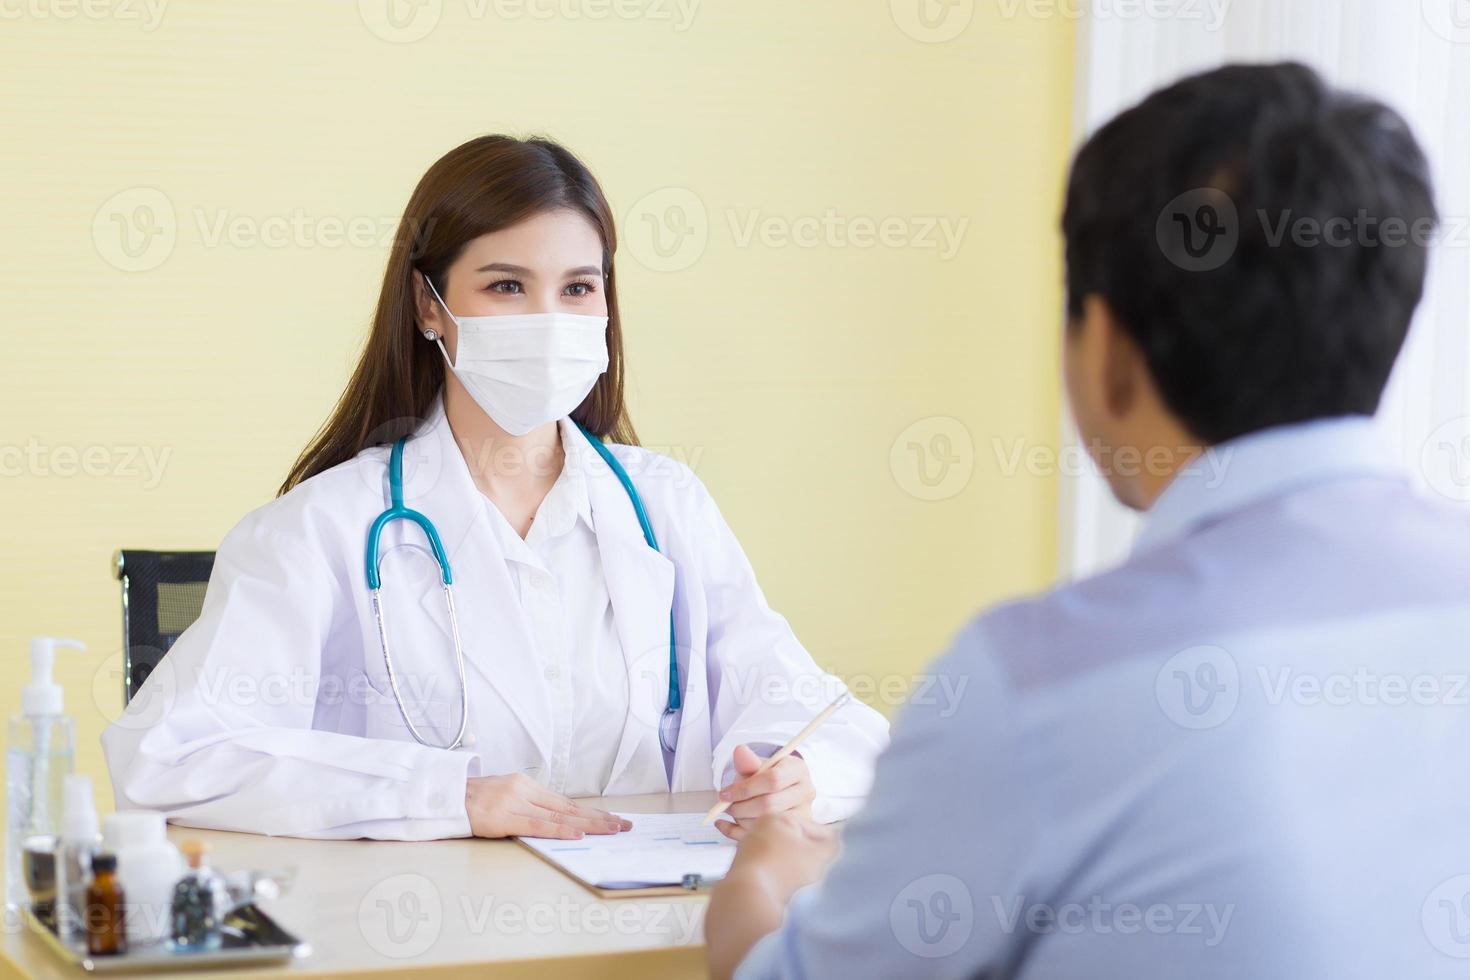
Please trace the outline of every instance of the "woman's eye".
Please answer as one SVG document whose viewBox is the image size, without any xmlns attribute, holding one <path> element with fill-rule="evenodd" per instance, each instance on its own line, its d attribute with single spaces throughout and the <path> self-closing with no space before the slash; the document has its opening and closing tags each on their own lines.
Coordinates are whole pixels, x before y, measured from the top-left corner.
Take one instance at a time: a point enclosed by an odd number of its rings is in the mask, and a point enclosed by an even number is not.
<svg viewBox="0 0 1470 980">
<path fill-rule="evenodd" d="M 585 297 L 595 291 L 595 287 L 593 283 L 585 281 L 571 282 L 567 287 L 567 294 L 576 297 Z"/>
<path fill-rule="evenodd" d="M 521 293 L 523 290 L 522 284 L 517 280 L 508 279 L 496 281 L 488 287 L 491 290 L 499 293 L 512 295 Z"/>
</svg>

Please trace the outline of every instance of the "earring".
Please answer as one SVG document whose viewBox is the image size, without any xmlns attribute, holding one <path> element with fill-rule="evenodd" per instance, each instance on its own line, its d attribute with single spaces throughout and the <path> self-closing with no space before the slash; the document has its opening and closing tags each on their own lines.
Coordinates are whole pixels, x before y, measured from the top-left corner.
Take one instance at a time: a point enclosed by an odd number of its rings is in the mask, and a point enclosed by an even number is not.
<svg viewBox="0 0 1470 980">
<path fill-rule="evenodd" d="M 432 328 L 428 328 L 423 331 L 423 335 L 428 341 L 432 342 L 438 339 L 437 331 Z"/>
</svg>

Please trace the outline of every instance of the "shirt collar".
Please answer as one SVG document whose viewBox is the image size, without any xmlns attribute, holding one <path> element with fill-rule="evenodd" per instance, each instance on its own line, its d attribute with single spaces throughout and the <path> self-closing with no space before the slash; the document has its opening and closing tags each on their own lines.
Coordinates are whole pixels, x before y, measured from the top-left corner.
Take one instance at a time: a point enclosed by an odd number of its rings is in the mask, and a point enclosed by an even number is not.
<svg viewBox="0 0 1470 980">
<path fill-rule="evenodd" d="M 564 463 L 560 474 L 538 508 L 527 539 L 522 540 L 489 498 L 481 495 L 504 554 L 514 560 L 536 564 L 530 544 L 558 537 L 571 530 L 579 518 L 595 531 L 586 480 L 586 452 L 592 451 L 581 432 L 567 419 L 562 419 L 557 425 L 564 452 Z"/>
<path fill-rule="evenodd" d="M 583 520 L 590 529 L 595 530 L 587 485 L 587 474 L 590 463 L 588 455 L 594 451 L 582 433 L 569 418 L 562 418 L 558 424 L 564 455 L 563 469 L 553 490 L 564 484 L 563 490 L 573 515 Z"/>
<path fill-rule="evenodd" d="M 1363 416 L 1344 416 L 1262 430 L 1210 448 L 1179 472 L 1149 510 L 1133 550 L 1138 553 L 1175 538 L 1239 508 L 1309 485 L 1344 477 L 1366 475 L 1391 476 L 1399 473 L 1375 430 L 1372 420 Z"/>
</svg>

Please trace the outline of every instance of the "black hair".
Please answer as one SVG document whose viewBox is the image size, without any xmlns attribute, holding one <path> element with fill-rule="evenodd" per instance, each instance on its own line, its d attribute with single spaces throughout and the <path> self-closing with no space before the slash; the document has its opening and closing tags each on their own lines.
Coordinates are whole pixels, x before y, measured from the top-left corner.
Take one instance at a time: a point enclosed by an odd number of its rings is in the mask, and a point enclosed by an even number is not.
<svg viewBox="0 0 1470 980">
<path fill-rule="evenodd" d="M 1063 219 L 1069 316 L 1075 323 L 1089 294 L 1103 298 L 1140 350 L 1167 406 L 1195 437 L 1212 444 L 1272 426 L 1331 416 L 1373 414 L 1423 291 L 1428 249 L 1437 218 L 1427 160 L 1402 117 L 1379 101 L 1332 89 L 1310 67 L 1289 64 L 1229 66 L 1183 79 L 1117 116 L 1085 143 L 1072 165 Z"/>
</svg>

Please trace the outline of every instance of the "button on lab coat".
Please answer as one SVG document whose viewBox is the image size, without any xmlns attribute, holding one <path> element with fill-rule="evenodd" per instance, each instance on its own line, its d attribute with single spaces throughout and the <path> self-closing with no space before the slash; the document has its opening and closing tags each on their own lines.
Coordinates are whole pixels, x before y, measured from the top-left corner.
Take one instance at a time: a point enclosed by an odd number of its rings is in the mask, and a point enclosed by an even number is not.
<svg viewBox="0 0 1470 980">
<path fill-rule="evenodd" d="M 103 739 L 118 806 L 161 809 L 177 821 L 200 827 L 296 836 L 425 839 L 469 834 L 463 791 L 468 776 L 546 772 L 551 762 L 552 696 L 477 489 L 438 402 L 403 454 L 405 503 L 434 521 L 451 563 L 468 690 L 468 745 L 453 751 L 420 745 L 409 733 L 389 683 L 365 576 L 366 529 L 388 504 L 387 447 L 374 448 L 305 482 L 245 518 L 220 545 L 200 618 L 182 635 Z M 817 668 L 782 617 L 769 607 L 741 548 L 703 485 L 688 467 L 638 447 L 611 446 L 639 489 L 662 552 L 648 548 L 627 495 L 609 468 L 590 453 L 586 476 L 597 539 L 628 678 L 629 706 L 605 794 L 709 790 L 729 781 L 734 746 L 749 742 L 765 755 L 792 736 L 844 686 Z M 381 537 L 384 615 L 404 709 L 425 738 L 444 745 L 459 727 L 459 691 L 442 585 L 424 535 L 412 524 L 396 520 Z M 841 710 L 801 748 L 818 793 L 817 819 L 839 819 L 857 808 L 868 790 L 874 758 L 887 744 L 887 723 L 876 711 L 856 702 Z M 657 736 L 667 695 L 669 612 L 672 605 L 684 703 L 676 752 L 667 764 Z"/>
</svg>

